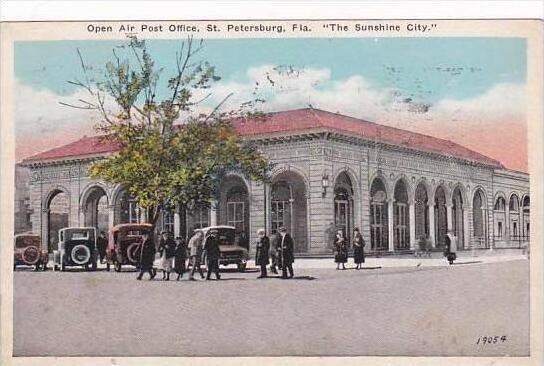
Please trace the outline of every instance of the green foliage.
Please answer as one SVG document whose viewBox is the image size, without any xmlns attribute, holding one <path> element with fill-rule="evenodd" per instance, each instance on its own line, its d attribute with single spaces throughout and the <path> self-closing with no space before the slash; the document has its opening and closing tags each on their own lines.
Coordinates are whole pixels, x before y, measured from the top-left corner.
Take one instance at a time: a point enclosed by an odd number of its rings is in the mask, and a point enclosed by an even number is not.
<svg viewBox="0 0 544 366">
<path fill-rule="evenodd" d="M 220 78 L 215 75 L 215 68 L 206 62 L 192 62 L 192 58 L 202 45 L 194 50 L 191 38 L 186 42 L 177 57 L 177 73 L 167 80 L 168 98 L 157 101 L 155 96 L 161 70 L 155 70 L 154 61 L 147 51 L 145 41 L 132 38 L 128 46 L 138 63 L 134 68 L 129 59 L 121 60 L 114 50 L 114 61 L 106 63 L 105 79 L 95 84 L 95 89 L 86 84 L 87 90 L 95 90 L 96 104 L 86 102 L 102 112 L 104 120 L 98 127 L 105 137 L 119 145 L 119 151 L 109 157 L 96 161 L 90 168 L 90 177 L 124 185 L 130 194 L 134 196 L 141 207 L 154 210 L 150 221 L 155 224 L 161 209 L 179 204 L 190 207 L 197 203 L 206 202 L 216 197 L 221 179 L 230 171 L 238 171 L 254 181 L 266 181 L 270 166 L 268 159 L 255 147 L 241 140 L 227 120 L 215 110 L 207 116 L 191 116 L 192 108 L 199 102 L 194 100 L 195 90 L 206 89 Z M 121 111 L 113 116 L 104 109 L 104 95 L 112 97 Z M 188 116 L 180 120 L 181 113 Z"/>
</svg>

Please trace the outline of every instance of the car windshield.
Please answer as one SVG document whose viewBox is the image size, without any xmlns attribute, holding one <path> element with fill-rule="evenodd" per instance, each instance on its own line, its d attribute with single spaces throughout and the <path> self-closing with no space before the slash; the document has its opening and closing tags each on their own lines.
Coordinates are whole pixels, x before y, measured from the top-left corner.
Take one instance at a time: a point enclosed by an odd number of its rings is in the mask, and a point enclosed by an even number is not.
<svg viewBox="0 0 544 366">
<path fill-rule="evenodd" d="M 234 245 L 235 243 L 235 231 L 236 230 L 232 229 L 220 228 L 222 229 L 217 229 L 218 233 L 218 240 L 220 245 Z"/>
<path fill-rule="evenodd" d="M 40 245 L 40 237 L 36 236 L 20 236 L 16 238 L 15 243 L 15 247 L 18 248 L 23 248 L 31 245 L 38 246 Z"/>
</svg>

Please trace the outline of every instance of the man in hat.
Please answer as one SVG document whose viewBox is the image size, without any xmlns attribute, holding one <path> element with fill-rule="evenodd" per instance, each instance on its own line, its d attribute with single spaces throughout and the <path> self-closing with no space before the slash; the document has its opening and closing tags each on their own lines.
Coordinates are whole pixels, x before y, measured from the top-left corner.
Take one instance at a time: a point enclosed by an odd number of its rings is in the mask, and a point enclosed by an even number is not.
<svg viewBox="0 0 544 366">
<path fill-rule="evenodd" d="M 209 231 L 205 241 L 204 248 L 204 255 L 206 259 L 207 267 L 207 273 L 206 280 L 210 280 L 212 271 L 215 275 L 217 280 L 221 279 L 220 278 L 219 269 L 219 263 L 220 251 L 219 247 L 218 234 L 217 230 L 211 230 Z"/>
<path fill-rule="evenodd" d="M 280 237 L 278 250 L 281 263 L 282 267 L 282 279 L 291 278 L 294 276 L 292 264 L 294 261 L 294 243 L 292 238 L 287 231 L 285 227 L 280 227 L 279 232 L 281 237 Z M 290 272 L 288 277 L 287 272 Z"/>
</svg>

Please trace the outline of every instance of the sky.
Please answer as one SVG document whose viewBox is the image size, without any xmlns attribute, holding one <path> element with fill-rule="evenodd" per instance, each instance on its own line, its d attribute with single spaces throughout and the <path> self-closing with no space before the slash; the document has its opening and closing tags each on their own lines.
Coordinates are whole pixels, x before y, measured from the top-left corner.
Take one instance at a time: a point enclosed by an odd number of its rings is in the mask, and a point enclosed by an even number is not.
<svg viewBox="0 0 544 366">
<path fill-rule="evenodd" d="M 206 40 L 196 58 L 214 65 L 221 80 L 210 89 L 212 95 L 201 108 L 211 108 L 229 94 L 234 94 L 223 107 L 229 110 L 250 99 L 257 83 L 266 100 L 262 108 L 268 112 L 311 106 L 376 122 L 448 139 L 501 161 L 508 168 L 527 171 L 527 137 L 525 97 L 526 73 L 526 43 L 522 38 L 400 38 L 273 39 L 248 39 Z M 92 133 L 99 116 L 88 111 L 62 106 L 60 102 L 77 103 L 78 99 L 88 99 L 86 91 L 67 81 L 83 78 L 77 52 L 79 48 L 87 66 L 94 68 L 91 74 L 101 75 L 106 62 L 112 60 L 112 48 L 123 56 L 122 41 L 85 41 L 57 41 L 19 42 L 15 44 L 15 116 L 17 141 L 16 154 L 19 159 Z M 179 50 L 180 40 L 147 40 L 148 48 L 158 67 L 163 68 L 160 79 L 165 83 L 175 68 L 175 54 Z M 273 70 L 288 70 L 291 66 L 297 75 L 288 72 L 278 73 Z M 159 97 L 163 95 L 164 88 L 159 90 Z"/>
</svg>

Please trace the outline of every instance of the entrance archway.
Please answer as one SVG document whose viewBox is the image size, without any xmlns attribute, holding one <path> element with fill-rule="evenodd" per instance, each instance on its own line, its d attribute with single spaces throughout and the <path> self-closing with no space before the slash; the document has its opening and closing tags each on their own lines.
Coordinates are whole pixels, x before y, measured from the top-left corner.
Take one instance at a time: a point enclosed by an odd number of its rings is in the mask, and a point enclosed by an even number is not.
<svg viewBox="0 0 544 366">
<path fill-rule="evenodd" d="M 447 218 L 446 197 L 444 189 L 441 185 L 435 190 L 435 207 L 434 211 L 435 229 L 435 238 L 437 247 L 441 247 L 445 245 L 445 240 L 447 232 Z"/>
<path fill-rule="evenodd" d="M 481 189 L 475 191 L 473 199 L 473 235 L 478 245 L 487 247 L 487 228 L 486 205 L 485 196 Z"/>
<path fill-rule="evenodd" d="M 454 190 L 452 198 L 452 226 L 454 235 L 457 237 L 457 249 L 465 249 L 464 236 L 464 213 L 463 200 L 460 188 L 456 187 Z"/>
<path fill-rule="evenodd" d="M 424 183 L 420 182 L 416 187 L 415 196 L 415 230 L 416 240 L 422 237 L 422 236 L 428 238 L 430 233 L 429 232 L 429 220 L 428 201 L 428 197 L 427 190 Z"/>
<path fill-rule="evenodd" d="M 307 206 L 306 185 L 303 177 L 292 171 L 287 171 L 277 174 L 272 181 L 270 203 L 270 227 L 272 231 L 277 231 L 281 226 L 285 227 L 292 236 L 295 243 L 295 252 L 306 252 L 308 247 L 307 238 Z"/>
<path fill-rule="evenodd" d="M 84 220 L 84 226 L 89 227 L 95 227 L 99 232 L 102 231 L 107 232 L 109 223 L 108 218 L 108 198 L 104 189 L 98 185 L 90 188 L 84 199 L 83 206 Z"/>
<path fill-rule="evenodd" d="M 374 251 L 384 251 L 388 250 L 388 206 L 386 188 L 381 178 L 375 178 L 371 185 L 370 196 L 370 218 L 371 240 L 371 249 Z"/>
<path fill-rule="evenodd" d="M 47 245 L 49 251 L 58 250 L 58 234 L 59 230 L 69 226 L 70 206 L 70 197 L 66 192 L 60 189 L 55 189 L 50 193 L 45 202 L 46 206 L 47 218 L 46 220 L 47 224 Z"/>
<path fill-rule="evenodd" d="M 353 231 L 353 214 L 354 210 L 353 191 L 352 181 L 346 172 L 340 173 L 336 179 L 334 190 L 334 218 L 336 230 L 342 230 L 349 246 L 352 231 Z"/>
<path fill-rule="evenodd" d="M 399 180 L 396 184 L 394 190 L 393 220 L 394 226 L 394 247 L 398 250 L 404 250 L 409 249 L 410 244 L 409 223 L 408 194 L 407 187 L 404 180 Z"/>
</svg>

